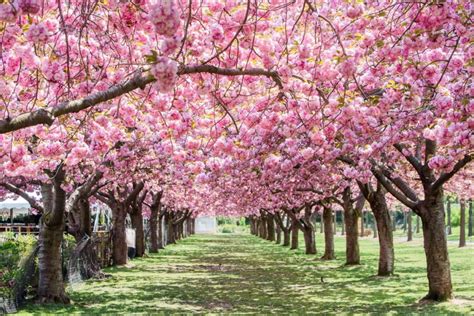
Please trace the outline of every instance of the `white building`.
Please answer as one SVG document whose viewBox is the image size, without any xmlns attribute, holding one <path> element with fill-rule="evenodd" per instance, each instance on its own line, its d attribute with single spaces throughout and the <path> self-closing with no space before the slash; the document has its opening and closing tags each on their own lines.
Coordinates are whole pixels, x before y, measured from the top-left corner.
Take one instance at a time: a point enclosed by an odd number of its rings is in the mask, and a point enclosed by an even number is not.
<svg viewBox="0 0 474 316">
<path fill-rule="evenodd" d="M 217 220 L 215 216 L 198 216 L 195 221 L 195 233 L 198 234 L 215 234 L 218 232 L 217 227 Z"/>
</svg>

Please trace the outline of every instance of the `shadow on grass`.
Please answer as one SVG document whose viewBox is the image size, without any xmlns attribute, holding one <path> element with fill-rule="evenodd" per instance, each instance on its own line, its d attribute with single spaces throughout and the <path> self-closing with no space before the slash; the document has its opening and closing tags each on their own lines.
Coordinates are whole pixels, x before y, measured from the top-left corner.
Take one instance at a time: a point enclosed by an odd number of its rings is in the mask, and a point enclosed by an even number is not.
<svg viewBox="0 0 474 316">
<path fill-rule="evenodd" d="M 418 304 L 418 299 L 422 297 L 427 288 L 422 249 L 404 250 L 398 258 L 396 276 L 388 278 L 376 278 L 377 252 L 376 241 L 365 241 L 361 247 L 363 264 L 355 266 L 344 266 L 343 240 L 336 239 L 337 260 L 329 261 L 317 260 L 318 256 L 308 256 L 300 249 L 293 251 L 252 236 L 240 235 L 224 235 L 206 236 L 202 235 L 189 238 L 169 247 L 158 254 L 133 261 L 134 268 L 119 267 L 107 269 L 106 272 L 112 274 L 112 278 L 98 281 L 89 281 L 70 294 L 74 304 L 69 306 L 49 305 L 41 306 L 29 305 L 22 312 L 34 314 L 55 313 L 111 314 L 188 312 L 193 313 L 247 313 L 256 314 L 281 313 L 346 314 L 362 313 L 383 314 L 390 311 L 394 314 L 464 314 L 474 307 L 471 289 L 462 287 L 463 301 L 459 304 L 448 303 L 438 304 Z M 453 269 L 472 282 L 472 267 L 454 264 Z"/>
</svg>

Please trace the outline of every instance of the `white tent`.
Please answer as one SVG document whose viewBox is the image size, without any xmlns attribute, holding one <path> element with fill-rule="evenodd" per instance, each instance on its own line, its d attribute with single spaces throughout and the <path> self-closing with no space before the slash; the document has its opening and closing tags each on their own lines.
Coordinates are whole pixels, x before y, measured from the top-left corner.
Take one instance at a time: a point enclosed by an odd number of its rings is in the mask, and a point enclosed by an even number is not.
<svg viewBox="0 0 474 316">
<path fill-rule="evenodd" d="M 199 216 L 196 218 L 195 225 L 195 233 L 198 234 L 216 234 L 217 232 L 217 221 L 216 217 L 212 216 Z"/>
</svg>

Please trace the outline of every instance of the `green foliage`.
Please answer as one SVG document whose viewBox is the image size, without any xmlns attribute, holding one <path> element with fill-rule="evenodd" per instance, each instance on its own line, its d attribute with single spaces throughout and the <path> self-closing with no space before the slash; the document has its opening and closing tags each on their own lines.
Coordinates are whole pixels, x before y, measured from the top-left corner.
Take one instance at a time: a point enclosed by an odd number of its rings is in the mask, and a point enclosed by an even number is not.
<svg viewBox="0 0 474 316">
<path fill-rule="evenodd" d="M 5 233 L 1 235 L 2 240 L 0 242 L 0 297 L 8 297 L 15 282 L 21 273 L 20 264 L 22 258 L 32 251 L 36 243 L 35 237 L 31 235 L 24 235 L 16 236 L 12 233 Z"/>
</svg>

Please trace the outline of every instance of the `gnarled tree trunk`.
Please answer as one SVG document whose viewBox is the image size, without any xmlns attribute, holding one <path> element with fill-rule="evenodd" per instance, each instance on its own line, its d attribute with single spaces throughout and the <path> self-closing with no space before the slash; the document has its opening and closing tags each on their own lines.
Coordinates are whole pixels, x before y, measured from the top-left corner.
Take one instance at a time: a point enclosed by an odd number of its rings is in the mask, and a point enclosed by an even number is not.
<svg viewBox="0 0 474 316">
<path fill-rule="evenodd" d="M 60 166 L 54 173 L 53 185 L 47 184 L 42 185 L 41 189 L 43 202 L 44 212 L 40 221 L 40 231 L 38 241 L 39 246 L 38 257 L 39 281 L 37 293 L 38 299 L 41 303 L 69 303 L 69 299 L 65 292 L 62 270 L 62 266 L 61 247 L 65 225 L 64 220 L 66 197 L 65 193 L 61 186 L 65 176 L 64 172 Z"/>
<path fill-rule="evenodd" d="M 429 291 L 425 298 L 430 300 L 443 301 L 450 299 L 452 296 L 452 287 L 447 242 L 445 231 L 445 217 L 443 199 L 443 191 L 440 189 L 436 192 L 425 193 L 425 199 L 416 209 L 419 213 L 422 221 L 422 225 L 424 241 L 424 245 L 427 262 L 427 272 L 429 284 Z"/>
</svg>

